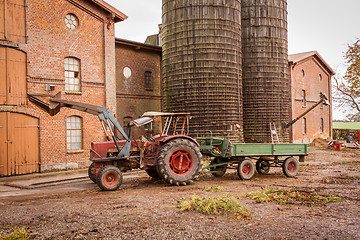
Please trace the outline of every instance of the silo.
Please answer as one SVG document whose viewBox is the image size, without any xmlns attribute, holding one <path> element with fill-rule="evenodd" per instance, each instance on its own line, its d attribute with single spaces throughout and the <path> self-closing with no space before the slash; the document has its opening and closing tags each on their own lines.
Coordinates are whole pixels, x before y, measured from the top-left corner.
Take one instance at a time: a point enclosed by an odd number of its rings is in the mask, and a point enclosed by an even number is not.
<svg viewBox="0 0 360 240">
<path fill-rule="evenodd" d="M 277 128 L 280 140 L 287 143 L 289 139 L 282 126 L 285 123 L 289 121 L 290 101 L 290 88 L 288 73 L 288 52 L 287 29 L 287 0 L 242 0 L 242 48 L 243 58 L 242 62 L 243 68 L 243 92 L 244 122 L 244 136 L 245 142 L 271 142 L 271 138 L 269 124 L 274 123 Z"/>
<path fill-rule="evenodd" d="M 162 11 L 163 9 L 161 36 L 163 52 L 162 60 L 163 102 L 164 111 L 177 112 L 190 112 L 192 116 L 190 133 L 194 136 L 208 136 L 229 137 L 232 141 L 239 142 L 243 140 L 242 129 L 234 129 L 234 123 L 242 127 L 242 83 L 241 78 L 242 74 L 241 59 L 241 0 L 163 0 Z"/>
</svg>

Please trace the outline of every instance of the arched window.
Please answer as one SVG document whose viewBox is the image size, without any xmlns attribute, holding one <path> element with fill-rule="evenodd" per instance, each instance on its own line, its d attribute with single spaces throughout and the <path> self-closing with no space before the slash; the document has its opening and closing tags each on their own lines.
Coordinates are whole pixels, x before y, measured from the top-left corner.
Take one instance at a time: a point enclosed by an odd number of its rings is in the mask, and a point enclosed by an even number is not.
<svg viewBox="0 0 360 240">
<path fill-rule="evenodd" d="M 305 90 L 302 90 L 301 94 L 302 100 L 302 107 L 306 107 L 306 94 Z"/>
<path fill-rule="evenodd" d="M 80 92 L 80 62 L 78 59 L 71 57 L 66 57 L 64 60 L 65 81 L 65 91 L 69 91 Z"/>
<path fill-rule="evenodd" d="M 82 149 L 82 118 L 77 116 L 71 116 L 66 118 L 66 132 L 67 142 L 66 140 L 67 146 L 67 150 L 78 150 Z"/>
<path fill-rule="evenodd" d="M 150 71 L 146 71 L 145 74 L 145 89 L 152 89 L 152 75 L 151 77 L 152 73 Z"/>
<path fill-rule="evenodd" d="M 323 118 L 320 118 L 320 132 L 323 133 L 324 131 L 324 122 Z"/>
<path fill-rule="evenodd" d="M 306 122 L 306 118 L 303 118 L 302 121 L 302 127 L 303 135 L 306 135 L 307 129 Z"/>
</svg>

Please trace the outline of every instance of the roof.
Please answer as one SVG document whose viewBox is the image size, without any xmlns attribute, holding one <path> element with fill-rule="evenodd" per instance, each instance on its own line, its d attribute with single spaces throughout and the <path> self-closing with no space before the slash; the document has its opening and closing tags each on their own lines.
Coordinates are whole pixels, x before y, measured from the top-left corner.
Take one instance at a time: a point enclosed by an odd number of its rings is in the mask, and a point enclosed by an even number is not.
<svg viewBox="0 0 360 240">
<path fill-rule="evenodd" d="M 172 113 L 156 112 L 146 112 L 141 116 L 144 117 L 149 117 L 164 116 L 179 116 L 190 115 L 190 113 Z"/>
<path fill-rule="evenodd" d="M 110 13 L 114 15 L 114 23 L 122 21 L 128 18 L 125 14 L 120 11 L 103 0 L 89 0 L 91 1 L 97 5 Z"/>
<path fill-rule="evenodd" d="M 158 52 L 160 53 L 162 52 L 162 48 L 159 46 L 152 45 L 144 43 L 137 42 L 125 39 L 117 38 L 115 38 L 115 43 L 118 44 L 122 44 L 128 46 L 135 47 L 137 49 L 145 49 Z"/>
<path fill-rule="evenodd" d="M 360 122 L 333 122 L 333 129 L 341 129 L 356 130 L 360 130 Z"/>
<path fill-rule="evenodd" d="M 312 57 L 316 58 L 327 70 L 331 75 L 335 75 L 335 72 L 320 55 L 317 51 L 309 51 L 311 52 L 306 52 L 302 53 L 294 54 L 289 55 L 289 63 L 295 65 L 298 63 L 308 59 Z"/>
</svg>

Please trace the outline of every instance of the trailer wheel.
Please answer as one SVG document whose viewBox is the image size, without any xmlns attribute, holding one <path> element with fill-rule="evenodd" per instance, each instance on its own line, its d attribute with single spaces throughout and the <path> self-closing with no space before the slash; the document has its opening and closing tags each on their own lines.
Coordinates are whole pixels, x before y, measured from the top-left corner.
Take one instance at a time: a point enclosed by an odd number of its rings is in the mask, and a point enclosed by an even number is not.
<svg viewBox="0 0 360 240">
<path fill-rule="evenodd" d="M 102 190 L 107 191 L 113 191 L 118 189 L 122 183 L 123 177 L 121 171 L 116 167 L 111 165 L 107 165 L 100 169 L 99 173 L 97 175 L 97 184 Z"/>
<path fill-rule="evenodd" d="M 298 160 L 293 157 L 288 157 L 284 162 L 282 166 L 283 172 L 287 177 L 292 177 L 296 176 L 299 170 L 299 164 Z"/>
<path fill-rule="evenodd" d="M 214 167 L 210 167 L 211 174 L 216 177 L 221 177 L 225 174 L 227 169 L 227 165 L 224 164 L 224 165 Z M 216 158 L 212 160 L 210 164 L 211 165 L 215 164 L 219 164 L 221 162 L 219 158 Z"/>
<path fill-rule="evenodd" d="M 154 179 L 160 179 L 160 177 L 156 169 L 147 169 L 145 170 L 148 175 Z"/>
<path fill-rule="evenodd" d="M 191 183 L 197 176 L 202 166 L 202 156 L 199 147 L 193 142 L 189 140 L 185 139 L 176 139 L 168 142 L 163 145 L 160 149 L 157 155 L 157 171 L 159 174 L 160 178 L 172 185 L 186 185 Z"/>
<path fill-rule="evenodd" d="M 250 160 L 246 159 L 242 161 L 238 164 L 237 171 L 237 173 L 240 179 L 243 180 L 249 180 L 254 176 L 255 172 L 255 166 L 253 162 Z"/>
<path fill-rule="evenodd" d="M 92 182 L 96 183 L 96 174 L 94 174 L 92 173 L 92 169 L 95 167 L 93 162 L 92 164 L 91 162 L 91 164 L 88 169 L 88 175 L 91 181 L 94 181 Z"/>
<path fill-rule="evenodd" d="M 270 163 L 269 161 L 262 158 L 260 158 L 260 159 L 256 161 L 256 168 L 257 172 L 261 174 L 265 174 L 269 173 L 270 169 Z"/>
</svg>

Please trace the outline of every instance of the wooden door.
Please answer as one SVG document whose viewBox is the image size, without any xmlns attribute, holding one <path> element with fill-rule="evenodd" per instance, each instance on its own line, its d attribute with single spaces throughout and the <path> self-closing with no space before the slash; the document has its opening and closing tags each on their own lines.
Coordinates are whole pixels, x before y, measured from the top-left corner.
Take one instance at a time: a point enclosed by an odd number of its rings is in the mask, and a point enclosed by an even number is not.
<svg viewBox="0 0 360 240">
<path fill-rule="evenodd" d="M 0 124 L 4 125 L 5 132 L 0 127 L 0 131 L 4 132 L 0 138 L 1 141 L 0 146 L 1 161 L 0 176 L 6 176 L 30 173 L 39 172 L 39 123 L 38 119 L 24 114 L 5 112 L 0 112 Z"/>
<path fill-rule="evenodd" d="M 26 104 L 26 53 L 19 50 L 13 48 L 0 46 L 0 104 L 13 105 L 22 105 Z"/>
<path fill-rule="evenodd" d="M 25 0 L 0 0 L 0 39 L 4 39 L 9 41 L 20 42 L 25 43 L 26 38 L 25 35 Z"/>
</svg>

